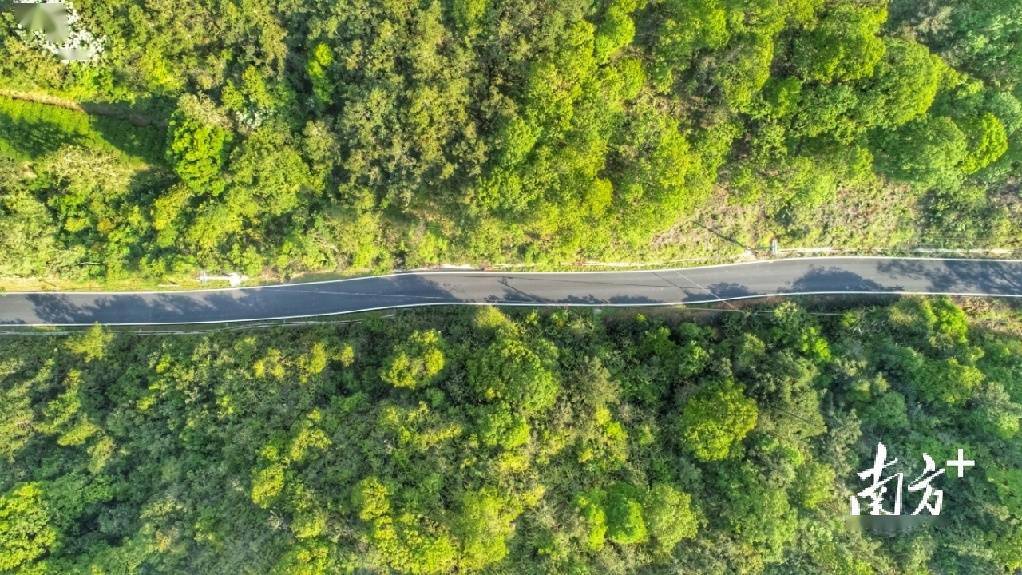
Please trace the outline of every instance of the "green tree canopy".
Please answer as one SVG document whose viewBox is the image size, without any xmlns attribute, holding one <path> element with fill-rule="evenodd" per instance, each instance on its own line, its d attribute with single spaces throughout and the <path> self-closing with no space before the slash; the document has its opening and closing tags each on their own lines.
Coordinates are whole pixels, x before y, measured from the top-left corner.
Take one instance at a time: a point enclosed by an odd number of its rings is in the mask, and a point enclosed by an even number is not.
<svg viewBox="0 0 1022 575">
<path fill-rule="evenodd" d="M 682 445 L 702 461 L 714 461 L 727 458 L 734 448 L 756 425 L 758 411 L 755 402 L 745 396 L 740 387 L 729 381 L 711 383 L 703 387 L 685 401 L 678 419 L 679 439 Z"/>
</svg>

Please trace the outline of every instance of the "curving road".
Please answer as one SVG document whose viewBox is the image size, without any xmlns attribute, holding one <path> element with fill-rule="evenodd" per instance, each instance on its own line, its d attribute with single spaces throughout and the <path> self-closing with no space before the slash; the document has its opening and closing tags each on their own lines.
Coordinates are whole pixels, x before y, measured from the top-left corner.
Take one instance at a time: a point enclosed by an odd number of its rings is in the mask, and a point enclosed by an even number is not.
<svg viewBox="0 0 1022 575">
<path fill-rule="evenodd" d="M 640 306 L 702 303 L 780 295 L 839 294 L 938 294 L 970 296 L 1022 297 L 1022 260 L 983 260 L 908 258 L 837 257 L 792 259 L 670 270 L 614 272 L 521 273 L 460 271 L 411 273 L 322 282 L 232 289 L 166 292 L 20 292 L 0 294 L 0 325 L 149 325 L 234 322 L 332 315 L 380 309 L 431 305 L 482 304 L 537 306 Z"/>
</svg>

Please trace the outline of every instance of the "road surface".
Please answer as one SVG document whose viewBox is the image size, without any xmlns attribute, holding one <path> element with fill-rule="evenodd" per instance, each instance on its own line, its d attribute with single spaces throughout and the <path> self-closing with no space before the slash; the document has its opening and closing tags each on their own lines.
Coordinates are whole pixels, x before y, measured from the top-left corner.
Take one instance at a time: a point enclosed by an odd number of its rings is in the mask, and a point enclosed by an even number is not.
<svg viewBox="0 0 1022 575">
<path fill-rule="evenodd" d="M 957 259 L 836 257 L 792 259 L 672 270 L 608 272 L 523 273 L 459 271 L 411 273 L 323 282 L 229 289 L 168 292 L 19 292 L 0 294 L 0 325 L 151 325 L 236 322 L 332 315 L 389 308 L 459 304 L 489 304 L 535 306 L 639 306 L 703 303 L 778 295 L 819 294 L 931 294 L 1022 297 L 1022 260 L 969 260 Z"/>
</svg>

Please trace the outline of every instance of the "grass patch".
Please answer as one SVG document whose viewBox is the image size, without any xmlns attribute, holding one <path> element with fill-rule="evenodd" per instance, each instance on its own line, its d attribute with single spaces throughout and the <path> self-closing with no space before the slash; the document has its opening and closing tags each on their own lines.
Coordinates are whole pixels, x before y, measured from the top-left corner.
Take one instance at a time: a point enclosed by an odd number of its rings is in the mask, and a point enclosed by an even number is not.
<svg viewBox="0 0 1022 575">
<path fill-rule="evenodd" d="M 161 164 L 164 136 L 162 129 L 152 126 L 137 126 L 123 119 L 93 115 L 70 109 L 0 96 L 0 153 L 24 160 L 35 159 L 53 152 L 66 145 L 79 145 L 94 149 L 116 151 L 151 164 Z"/>
</svg>

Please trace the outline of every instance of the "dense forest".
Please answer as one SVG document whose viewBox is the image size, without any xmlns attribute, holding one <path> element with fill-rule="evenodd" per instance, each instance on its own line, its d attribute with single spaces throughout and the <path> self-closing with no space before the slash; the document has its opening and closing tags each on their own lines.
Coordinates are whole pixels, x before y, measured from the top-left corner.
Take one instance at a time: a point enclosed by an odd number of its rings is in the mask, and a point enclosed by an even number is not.
<svg viewBox="0 0 1022 575">
<path fill-rule="evenodd" d="M 104 41 L 97 60 L 63 64 L 4 12 L 0 29 L 0 276 L 86 279 L 187 277 L 200 268 L 279 276 L 310 270 L 378 270 L 451 262 L 565 265 L 584 260 L 612 261 L 725 255 L 763 247 L 776 237 L 784 244 L 890 249 L 909 246 L 1018 247 L 1022 210 L 1017 183 L 1022 127 L 1022 6 L 1011 0 L 964 0 L 946 3 L 905 0 L 342 0 L 298 2 L 294 0 L 79 0 L 79 24 Z"/>
<path fill-rule="evenodd" d="M 887 305 L 820 310 L 790 303 L 718 312 L 501 311 L 491 307 L 406 312 L 349 323 L 165 336 L 110 332 L 98 327 L 69 335 L 34 335 L 0 338 L 0 574 L 211 573 L 400 573 L 733 574 L 1007 574 L 1022 569 L 1022 316 L 1017 309 L 974 300 L 966 312 L 947 299 L 906 299 Z M 855 474 L 870 466 L 878 442 L 884 443 L 908 482 L 922 472 L 924 453 L 943 465 L 960 448 L 977 464 L 960 479 L 950 471 L 933 485 L 944 492 L 940 516 L 901 528 L 896 538 L 849 517 L 849 496 L 864 487 Z M 920 494 L 905 492 L 907 510 Z"/>
</svg>

